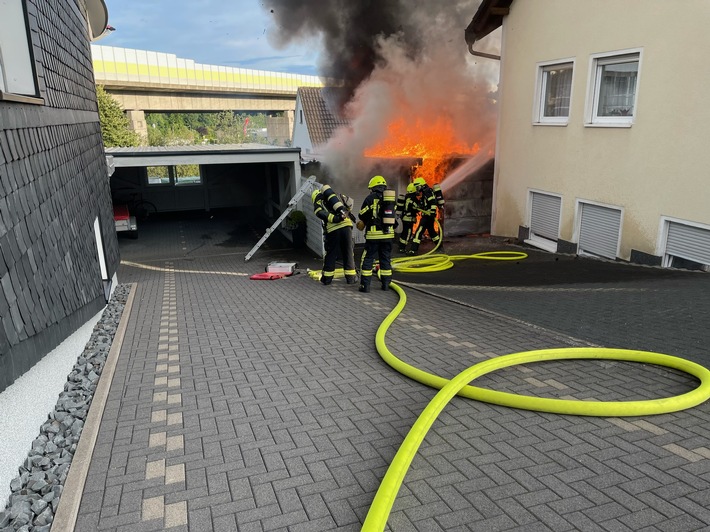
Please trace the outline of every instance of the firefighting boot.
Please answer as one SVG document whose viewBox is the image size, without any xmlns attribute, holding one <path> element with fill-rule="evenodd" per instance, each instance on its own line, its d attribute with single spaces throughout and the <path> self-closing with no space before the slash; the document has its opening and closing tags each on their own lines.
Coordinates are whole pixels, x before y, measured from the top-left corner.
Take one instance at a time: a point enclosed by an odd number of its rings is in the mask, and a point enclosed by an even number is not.
<svg viewBox="0 0 710 532">
<path fill-rule="evenodd" d="M 383 277 L 381 280 L 382 284 L 381 289 L 384 291 L 388 290 L 390 285 L 391 279 L 390 277 Z"/>
<path fill-rule="evenodd" d="M 412 243 L 409 250 L 407 252 L 408 255 L 414 255 L 416 254 L 418 250 L 419 244 L 418 242 L 412 242 Z"/>
<path fill-rule="evenodd" d="M 360 282 L 359 291 L 367 293 L 370 292 L 370 285 L 371 279 L 368 277 L 362 277 Z"/>
<path fill-rule="evenodd" d="M 349 284 L 355 284 L 358 282 L 358 278 L 357 275 L 347 275 L 345 276 L 346 280 L 346 283 Z"/>
</svg>

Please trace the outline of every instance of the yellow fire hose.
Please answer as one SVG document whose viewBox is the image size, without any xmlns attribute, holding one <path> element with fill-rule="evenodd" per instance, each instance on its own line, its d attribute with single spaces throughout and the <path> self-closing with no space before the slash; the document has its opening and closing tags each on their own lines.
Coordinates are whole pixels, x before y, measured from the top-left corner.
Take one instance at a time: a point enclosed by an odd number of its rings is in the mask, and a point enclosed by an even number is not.
<svg viewBox="0 0 710 532">
<path fill-rule="evenodd" d="M 439 390 L 420 415 L 401 444 L 380 485 L 362 527 L 362 532 L 376 532 L 383 531 L 400 487 L 411 463 L 428 431 L 442 410 L 455 395 L 493 404 L 521 409 L 570 415 L 613 417 L 656 415 L 684 410 L 699 405 L 710 398 L 710 370 L 698 364 L 678 357 L 657 353 L 633 350 L 602 348 L 571 348 L 536 350 L 505 355 L 478 363 L 466 369 L 450 380 L 419 369 L 397 358 L 387 347 L 385 340 L 386 332 L 406 305 L 406 293 L 394 282 L 389 285 L 399 296 L 398 303 L 378 327 L 375 340 L 377 350 L 382 359 L 395 370 L 423 384 Z M 474 379 L 502 368 L 533 362 L 576 359 L 598 359 L 635 362 L 668 367 L 690 374 L 700 381 L 699 386 L 691 391 L 677 396 L 650 400 L 610 402 L 554 399 L 515 394 L 482 388 L 469 385 Z M 429 272 L 446 270 L 453 266 L 453 261 L 473 258 L 487 260 L 520 260 L 528 257 L 524 252 L 506 251 L 485 252 L 469 255 L 434 254 L 442 239 L 427 255 L 392 259 L 393 269 L 402 272 Z M 310 271 L 309 275 L 316 280 L 320 278 L 321 271 Z M 344 275 L 341 269 L 336 271 L 336 277 Z"/>
<path fill-rule="evenodd" d="M 395 499 L 408 469 L 427 433 L 439 414 L 452 398 L 457 395 L 497 405 L 544 412 L 575 415 L 613 417 L 654 415 L 684 410 L 698 405 L 710 398 L 710 371 L 705 367 L 684 359 L 663 354 L 632 350 L 601 348 L 572 348 L 540 350 L 516 353 L 498 357 L 471 366 L 450 380 L 421 370 L 399 359 L 387 348 L 384 335 L 406 304 L 406 293 L 395 283 L 390 284 L 399 296 L 399 302 L 380 325 L 376 334 L 376 348 L 383 360 L 397 371 L 421 383 L 440 390 L 422 412 L 400 446 L 381 483 L 362 527 L 363 532 L 383 531 Z M 468 385 L 474 379 L 502 368 L 533 362 L 573 359 L 600 359 L 636 362 L 669 367 L 692 375 L 700 381 L 700 385 L 692 391 L 673 397 L 650 400 L 613 402 L 564 400 L 521 395 L 481 388 Z M 487 252 L 471 255 L 434 255 L 393 259 L 393 267 L 399 271 L 440 271 L 452 267 L 454 260 L 473 258 L 493 260 L 519 260 L 528 256 L 520 252 Z"/>
</svg>

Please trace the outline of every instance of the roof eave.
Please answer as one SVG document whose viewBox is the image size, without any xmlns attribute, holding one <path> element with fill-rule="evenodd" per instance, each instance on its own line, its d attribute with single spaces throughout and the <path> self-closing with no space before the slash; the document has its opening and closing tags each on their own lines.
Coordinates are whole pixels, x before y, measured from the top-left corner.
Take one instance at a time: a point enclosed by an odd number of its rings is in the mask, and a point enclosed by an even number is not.
<svg viewBox="0 0 710 532">
<path fill-rule="evenodd" d="M 471 22 L 465 31 L 465 39 L 471 51 L 475 42 L 486 36 L 498 28 L 502 26 L 503 19 L 508 13 L 513 0 L 483 0 L 478 9 Z"/>
</svg>

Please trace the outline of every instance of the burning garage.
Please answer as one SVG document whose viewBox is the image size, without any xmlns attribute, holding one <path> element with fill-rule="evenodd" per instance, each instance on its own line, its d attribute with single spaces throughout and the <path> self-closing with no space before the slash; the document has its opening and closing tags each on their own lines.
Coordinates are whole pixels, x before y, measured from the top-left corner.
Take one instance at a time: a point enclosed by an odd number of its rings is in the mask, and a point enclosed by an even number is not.
<svg viewBox="0 0 710 532">
<path fill-rule="evenodd" d="M 303 157 L 320 164 L 321 179 L 355 198 L 365 194 L 367 179 L 381 172 L 402 194 L 408 181 L 421 176 L 429 185 L 440 184 L 446 199 L 445 218 L 447 236 L 489 232 L 492 204 L 498 64 L 491 61 L 477 62 L 452 34 L 464 32 L 461 23 L 471 11 L 470 2 L 449 3 L 423 2 L 412 9 L 401 1 L 370 3 L 331 2 L 325 6 L 318 2 L 270 0 L 265 5 L 272 10 L 278 30 L 275 44 L 283 45 L 318 34 L 322 41 L 321 73 L 329 78 L 343 80 L 342 87 L 299 89 L 294 130 L 294 145 L 303 147 Z"/>
</svg>

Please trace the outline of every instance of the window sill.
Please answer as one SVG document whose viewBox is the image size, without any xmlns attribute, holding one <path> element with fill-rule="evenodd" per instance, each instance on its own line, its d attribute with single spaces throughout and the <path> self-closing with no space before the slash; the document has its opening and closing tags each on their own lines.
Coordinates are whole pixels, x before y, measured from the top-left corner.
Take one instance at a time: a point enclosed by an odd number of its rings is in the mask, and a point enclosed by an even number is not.
<svg viewBox="0 0 710 532">
<path fill-rule="evenodd" d="M 585 123 L 583 127 L 598 128 L 631 128 L 633 124 L 630 122 L 626 122 L 624 123 Z"/>
<path fill-rule="evenodd" d="M 37 105 L 44 105 L 44 99 L 39 97 L 34 97 L 21 95 L 0 91 L 0 101 L 5 101 L 21 103 Z"/>
<path fill-rule="evenodd" d="M 532 234 L 529 239 L 524 240 L 524 244 L 525 243 L 544 250 L 549 252 L 556 253 L 557 251 L 557 242 L 555 241 L 540 237 L 536 235 Z"/>
<path fill-rule="evenodd" d="M 562 127 L 566 127 L 568 124 L 568 122 L 533 122 L 532 125 L 535 126 L 545 126 Z"/>
</svg>

